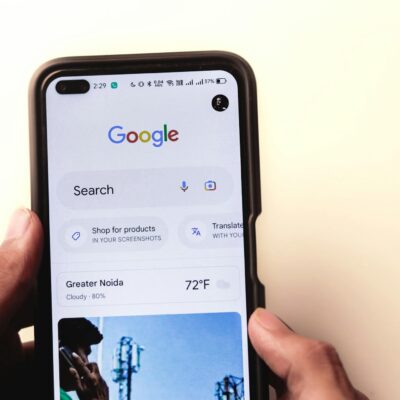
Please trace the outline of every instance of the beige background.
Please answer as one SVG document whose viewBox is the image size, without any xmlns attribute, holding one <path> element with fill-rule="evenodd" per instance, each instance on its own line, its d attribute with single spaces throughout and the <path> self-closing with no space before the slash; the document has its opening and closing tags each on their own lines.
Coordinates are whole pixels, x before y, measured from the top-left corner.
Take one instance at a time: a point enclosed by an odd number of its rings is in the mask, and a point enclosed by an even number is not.
<svg viewBox="0 0 400 400">
<path fill-rule="evenodd" d="M 175 0 L 154 2 L 44 1 L 25 2 L 1 1 L 0 41 L 2 54 L 0 68 L 1 131 L 0 136 L 0 234 L 4 233 L 9 214 L 17 205 L 29 205 L 27 86 L 34 69 L 48 59 L 63 55 L 128 53 L 187 50 L 223 49 L 239 53 L 252 64 L 258 80 L 263 198 L 263 214 L 258 224 L 260 278 L 266 283 L 269 308 L 280 315 L 298 332 L 332 342 L 336 345 L 355 385 L 374 399 L 386 400 L 400 398 L 399 374 L 400 370 L 399 262 L 400 190 L 399 150 L 400 146 L 400 6 L 398 1 L 315 0 L 247 1 L 204 1 L 192 2 Z"/>
</svg>

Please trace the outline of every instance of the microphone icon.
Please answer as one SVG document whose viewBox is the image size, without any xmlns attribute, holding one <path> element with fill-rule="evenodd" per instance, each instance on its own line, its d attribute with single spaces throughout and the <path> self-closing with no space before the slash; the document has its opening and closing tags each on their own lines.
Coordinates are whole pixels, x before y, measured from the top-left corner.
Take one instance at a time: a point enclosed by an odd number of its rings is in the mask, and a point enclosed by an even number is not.
<svg viewBox="0 0 400 400">
<path fill-rule="evenodd" d="M 189 188 L 186 181 L 182 181 L 180 188 L 183 192 L 187 192 L 185 191 Z"/>
</svg>

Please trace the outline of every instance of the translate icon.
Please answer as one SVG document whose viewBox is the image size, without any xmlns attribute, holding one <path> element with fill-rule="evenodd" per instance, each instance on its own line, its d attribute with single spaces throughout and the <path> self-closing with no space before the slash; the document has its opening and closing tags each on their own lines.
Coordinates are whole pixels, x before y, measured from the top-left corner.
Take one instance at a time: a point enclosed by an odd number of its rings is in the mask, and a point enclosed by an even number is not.
<svg viewBox="0 0 400 400">
<path fill-rule="evenodd" d="M 187 192 L 185 191 L 190 187 L 188 186 L 186 181 L 182 181 L 180 188 L 183 192 Z"/>
<path fill-rule="evenodd" d="M 192 236 L 201 236 L 201 233 L 198 227 L 192 227 Z"/>
<path fill-rule="evenodd" d="M 76 241 L 80 238 L 81 234 L 79 231 L 77 231 L 73 233 L 71 237 L 72 237 L 72 239 Z"/>
<path fill-rule="evenodd" d="M 216 182 L 211 180 L 209 180 L 205 182 L 204 187 L 206 191 L 215 191 L 216 189 Z"/>
</svg>

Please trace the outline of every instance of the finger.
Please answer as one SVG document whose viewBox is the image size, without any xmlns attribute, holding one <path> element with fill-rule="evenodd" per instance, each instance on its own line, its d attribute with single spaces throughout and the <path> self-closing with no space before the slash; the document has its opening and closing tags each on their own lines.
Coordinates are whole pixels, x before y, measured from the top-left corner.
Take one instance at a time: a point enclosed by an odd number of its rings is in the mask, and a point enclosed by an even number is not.
<svg viewBox="0 0 400 400">
<path fill-rule="evenodd" d="M 0 343 L 0 370 L 4 373 L 6 369 L 12 374 L 15 370 L 17 368 L 31 373 L 34 367 L 34 341 L 22 343 L 19 334 L 14 329 L 10 329 L 3 332 Z"/>
<path fill-rule="evenodd" d="M 258 309 L 251 317 L 249 323 L 249 333 L 250 339 L 255 349 L 269 366 L 277 375 L 286 380 L 289 390 L 295 386 L 299 388 L 312 387 L 314 391 L 320 388 L 338 388 L 344 393 L 354 393 L 338 355 L 333 347 L 325 343 L 305 338 L 294 333 L 275 316 L 266 310 Z"/>
<path fill-rule="evenodd" d="M 14 329 L 8 329 L 3 331 L 0 342 L 0 371 L 2 371 L 1 376 L 5 371 L 9 371 L 13 369 L 23 361 L 23 355 L 21 342 L 20 338 L 18 334 Z"/>
<path fill-rule="evenodd" d="M 5 240 L 0 247 L 0 334 L 3 332 L 22 305 L 33 286 L 38 268 L 41 253 L 43 233 L 39 219 L 34 213 L 26 209 L 19 209 L 14 213 L 7 231 Z"/>
<path fill-rule="evenodd" d="M 274 372 L 281 378 L 286 378 L 290 365 L 290 361 L 285 353 L 286 348 L 282 348 L 282 345 L 293 332 L 274 315 L 263 309 L 257 309 L 250 318 L 249 323 L 249 336 L 252 343 L 257 352 Z"/>
<path fill-rule="evenodd" d="M 366 395 L 361 392 L 357 390 L 356 389 L 357 399 L 358 400 L 369 400 L 369 399 Z"/>
<path fill-rule="evenodd" d="M 27 296 L 20 307 L 15 315 L 10 322 L 13 327 L 18 331 L 21 329 L 32 326 L 34 322 L 34 309 L 35 297 L 34 292 L 35 288 L 33 288 Z"/>
<path fill-rule="evenodd" d="M 22 343 L 22 347 L 23 355 L 25 360 L 29 365 L 33 365 L 34 359 L 34 349 L 35 351 L 34 341 L 28 341 L 30 342 L 26 342 Z"/>
<path fill-rule="evenodd" d="M 72 354 L 73 358 L 73 362 L 80 377 L 86 379 L 91 379 L 91 372 L 82 359 L 77 353 L 73 352 Z"/>
<path fill-rule="evenodd" d="M 97 363 L 88 363 L 87 366 L 89 368 L 91 372 L 91 376 L 90 385 L 94 386 L 95 387 L 102 383 L 103 381 L 103 379 L 100 373 L 100 371 Z"/>
<path fill-rule="evenodd" d="M 100 375 L 100 370 L 99 372 L 98 364 L 93 362 L 94 363 L 90 363 L 86 364 L 89 369 L 93 374 Z"/>
<path fill-rule="evenodd" d="M 77 370 L 73 368 L 69 368 L 69 372 L 75 384 L 75 389 L 76 387 L 78 391 L 82 391 L 83 389 L 82 380 Z"/>
</svg>

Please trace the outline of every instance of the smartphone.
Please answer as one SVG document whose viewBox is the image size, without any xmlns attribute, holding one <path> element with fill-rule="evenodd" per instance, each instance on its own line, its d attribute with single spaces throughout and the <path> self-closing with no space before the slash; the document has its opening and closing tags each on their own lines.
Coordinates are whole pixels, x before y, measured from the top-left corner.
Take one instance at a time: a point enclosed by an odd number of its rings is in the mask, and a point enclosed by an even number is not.
<svg viewBox="0 0 400 400">
<path fill-rule="evenodd" d="M 112 399 L 149 398 L 200 399 L 267 399 L 267 384 L 262 365 L 248 341 L 247 322 L 252 310 L 264 304 L 264 289 L 257 278 L 255 236 L 255 221 L 261 211 L 256 88 L 254 75 L 248 63 L 236 55 L 224 52 L 190 52 L 184 53 L 59 58 L 41 67 L 33 79 L 30 92 L 32 196 L 32 206 L 43 222 L 46 242 L 43 265 L 39 274 L 35 333 L 41 398 L 59 398 L 61 392 L 74 393 L 74 387 L 64 383 L 66 377 L 58 346 L 65 343 L 71 351 L 84 351 L 88 361 L 96 363 Z"/>
<path fill-rule="evenodd" d="M 73 358 L 71 349 L 70 349 L 66 346 L 60 346 L 59 350 L 60 358 L 64 360 L 64 361 L 67 365 L 68 368 L 75 368 L 75 366 L 73 362 Z"/>
</svg>

